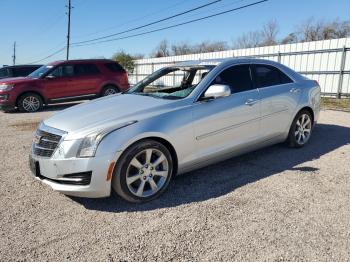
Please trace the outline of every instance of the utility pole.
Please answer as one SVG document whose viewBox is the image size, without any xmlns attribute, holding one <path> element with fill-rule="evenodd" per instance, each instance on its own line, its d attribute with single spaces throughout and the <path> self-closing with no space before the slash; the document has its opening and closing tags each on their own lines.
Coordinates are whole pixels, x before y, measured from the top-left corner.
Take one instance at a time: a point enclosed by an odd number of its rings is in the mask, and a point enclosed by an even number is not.
<svg viewBox="0 0 350 262">
<path fill-rule="evenodd" d="M 13 49 L 13 57 L 12 55 L 13 61 L 13 65 L 17 64 L 16 63 L 16 42 L 14 42 Z"/>
<path fill-rule="evenodd" d="M 66 60 L 69 60 L 69 56 L 70 40 L 70 31 L 71 15 L 71 10 L 73 7 L 71 5 L 71 0 L 68 0 L 68 6 L 66 6 L 68 9 L 68 14 L 67 12 L 68 18 L 68 25 L 67 42 L 67 51 Z"/>
</svg>

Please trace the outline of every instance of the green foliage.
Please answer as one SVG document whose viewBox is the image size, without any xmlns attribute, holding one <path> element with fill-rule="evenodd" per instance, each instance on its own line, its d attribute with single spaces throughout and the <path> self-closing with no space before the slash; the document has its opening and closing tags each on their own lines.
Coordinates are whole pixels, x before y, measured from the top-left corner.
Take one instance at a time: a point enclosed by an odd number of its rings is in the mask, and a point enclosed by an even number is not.
<svg viewBox="0 0 350 262">
<path fill-rule="evenodd" d="M 112 56 L 112 60 L 116 61 L 117 62 L 125 68 L 128 72 L 128 73 L 132 73 L 135 67 L 135 61 L 134 63 L 135 57 L 123 51 L 119 51 Z"/>
</svg>

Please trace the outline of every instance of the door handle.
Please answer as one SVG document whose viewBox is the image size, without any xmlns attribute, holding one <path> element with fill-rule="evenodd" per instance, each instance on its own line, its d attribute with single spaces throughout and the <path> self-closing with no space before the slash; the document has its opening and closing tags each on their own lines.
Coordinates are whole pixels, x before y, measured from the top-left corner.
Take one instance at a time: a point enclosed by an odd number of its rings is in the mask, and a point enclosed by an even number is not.
<svg viewBox="0 0 350 262">
<path fill-rule="evenodd" d="M 291 93 L 296 93 L 300 92 L 300 89 L 296 88 L 293 88 L 291 89 L 290 90 Z"/>
<path fill-rule="evenodd" d="M 251 106 L 257 103 L 259 100 L 255 99 L 248 99 L 245 103 L 245 105 Z"/>
</svg>

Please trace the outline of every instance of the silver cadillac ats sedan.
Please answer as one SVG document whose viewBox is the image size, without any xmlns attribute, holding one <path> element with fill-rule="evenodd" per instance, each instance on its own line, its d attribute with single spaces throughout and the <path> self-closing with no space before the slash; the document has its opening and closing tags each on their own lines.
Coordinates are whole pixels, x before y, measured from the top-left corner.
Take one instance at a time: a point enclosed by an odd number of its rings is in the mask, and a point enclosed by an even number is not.
<svg viewBox="0 0 350 262">
<path fill-rule="evenodd" d="M 33 176 L 54 189 L 68 195 L 83 197 L 107 197 L 113 191 L 130 202 L 143 202 L 157 198 L 165 191 L 174 175 L 190 171 L 246 152 L 277 143 L 286 142 L 289 146 L 297 148 L 305 145 L 309 140 L 320 111 L 320 88 L 317 82 L 304 77 L 285 66 L 275 62 L 263 60 L 242 58 L 242 59 L 205 60 L 188 62 L 163 68 L 155 72 L 125 92 L 81 104 L 62 111 L 43 121 L 39 126 L 35 134 L 29 161 Z"/>
</svg>

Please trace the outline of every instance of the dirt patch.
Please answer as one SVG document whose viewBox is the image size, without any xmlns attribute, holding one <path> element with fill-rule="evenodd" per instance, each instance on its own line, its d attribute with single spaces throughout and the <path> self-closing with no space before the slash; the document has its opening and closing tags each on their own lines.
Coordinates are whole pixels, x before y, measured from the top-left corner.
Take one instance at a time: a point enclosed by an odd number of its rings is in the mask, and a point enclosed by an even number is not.
<svg viewBox="0 0 350 262">
<path fill-rule="evenodd" d="M 38 126 L 41 121 L 39 120 L 37 121 L 27 121 L 17 122 L 8 126 L 13 127 L 16 129 L 20 131 L 34 131 L 36 130 Z"/>
</svg>

